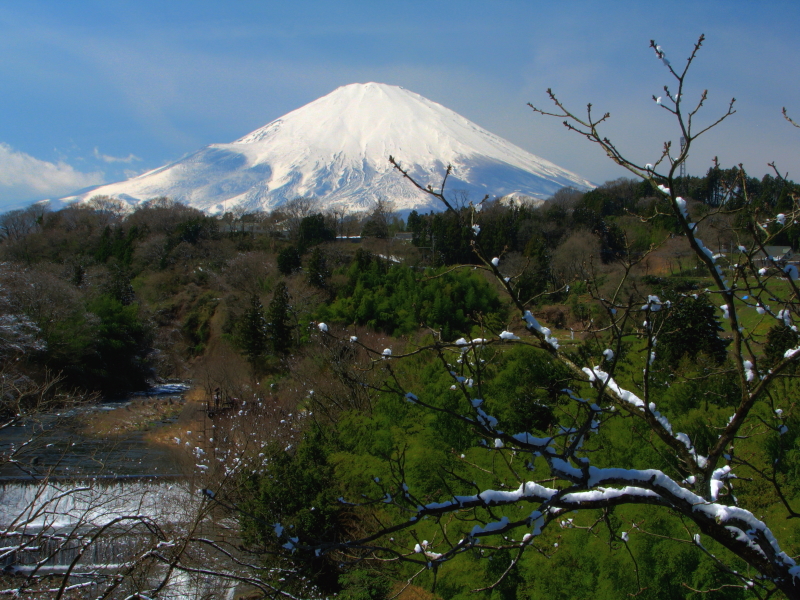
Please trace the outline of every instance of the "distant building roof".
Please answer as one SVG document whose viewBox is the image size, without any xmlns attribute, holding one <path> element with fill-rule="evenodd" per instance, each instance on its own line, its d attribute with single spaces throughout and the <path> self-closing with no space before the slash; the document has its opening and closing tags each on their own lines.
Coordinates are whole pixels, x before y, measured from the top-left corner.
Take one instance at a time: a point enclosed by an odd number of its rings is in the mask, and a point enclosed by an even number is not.
<svg viewBox="0 0 800 600">
<path fill-rule="evenodd" d="M 764 253 L 759 253 L 756 258 L 765 261 L 770 258 L 776 261 L 786 261 L 795 259 L 795 254 L 790 246 L 764 246 Z"/>
</svg>

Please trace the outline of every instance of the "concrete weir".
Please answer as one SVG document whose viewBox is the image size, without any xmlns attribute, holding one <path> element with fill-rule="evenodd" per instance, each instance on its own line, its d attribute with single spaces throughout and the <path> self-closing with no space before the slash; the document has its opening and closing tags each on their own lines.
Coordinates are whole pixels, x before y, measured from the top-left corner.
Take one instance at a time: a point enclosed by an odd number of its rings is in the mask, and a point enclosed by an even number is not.
<svg viewBox="0 0 800 600">
<path fill-rule="evenodd" d="M 82 482 L 63 480 L 8 482 L 0 483 L 0 567 L 3 571 L 2 587 L 51 585 L 69 573 L 69 584 L 95 594 L 121 574 L 135 572 L 157 585 L 159 578 L 168 578 L 169 593 L 160 597 L 190 598 L 201 597 L 212 588 L 226 596 L 231 585 L 217 577 L 194 577 L 180 571 L 168 573 L 162 561 L 149 561 L 149 571 L 141 572 L 147 565 L 135 563 L 146 553 L 162 547 L 165 555 L 170 551 L 172 540 L 179 539 L 196 520 L 203 497 L 186 479 L 109 479 Z"/>
</svg>

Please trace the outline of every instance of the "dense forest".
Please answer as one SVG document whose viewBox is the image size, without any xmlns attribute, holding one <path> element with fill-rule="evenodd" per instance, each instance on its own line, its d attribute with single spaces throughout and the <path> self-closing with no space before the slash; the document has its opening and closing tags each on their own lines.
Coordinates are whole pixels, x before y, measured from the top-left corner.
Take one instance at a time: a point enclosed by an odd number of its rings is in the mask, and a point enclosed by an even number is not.
<svg viewBox="0 0 800 600">
<path fill-rule="evenodd" d="M 283 418 L 252 413 L 263 420 L 256 455 L 267 468 L 240 470 L 228 498 L 241 508 L 241 538 L 265 565 L 291 569 L 289 592 L 378 599 L 397 592 L 407 579 L 443 598 L 617 598 L 626 593 L 644 598 L 714 598 L 750 598 L 739 577 L 715 558 L 726 549 L 709 539 L 706 553 L 686 542 L 688 526 L 678 515 L 646 504 L 582 512 L 543 532 L 536 550 L 517 557 L 518 542 L 508 537 L 490 545 L 476 544 L 461 560 L 426 570 L 427 547 L 474 528 L 476 518 L 430 519 L 396 533 L 395 546 L 420 549 L 400 561 L 366 552 L 333 554 L 295 562 L 277 553 L 284 540 L 272 530 L 275 522 L 292 531 L 289 543 L 313 546 L 371 534 L 403 518 L 411 508 L 484 489 L 516 489 L 522 472 L 537 472 L 537 460 L 490 447 L 480 429 L 451 415 L 464 409 L 463 390 L 475 386 L 507 429 L 547 437 L 573 418 L 565 391 L 587 385 L 545 350 L 525 345 L 470 345 L 452 365 L 442 353 L 416 351 L 432 344 L 457 345 L 522 330 L 514 307 L 520 302 L 549 328 L 577 367 L 614 366 L 616 380 L 631 387 L 651 368 L 651 398 L 701 454 L 707 454 L 741 393 L 737 378 L 717 375 L 732 371 L 730 331 L 714 297 L 702 292 L 712 283 L 676 222 L 669 202 L 647 182 L 619 179 L 584 193 L 566 188 L 544 203 L 523 205 L 493 200 L 447 212 L 395 217 L 386 202 L 359 217 L 323 214 L 313 202 L 300 199 L 271 214 L 227 214 L 220 219 L 162 197 L 128 210 L 110 197 L 51 211 L 39 205 L 0 216 L 0 342 L 5 409 L 33 402 L 19 381 L 39 382 L 58 373 L 50 394 L 117 397 L 162 380 L 191 380 L 196 387 L 239 401 L 251 398 L 280 407 Z M 674 181 L 688 202 L 687 214 L 703 223 L 705 244 L 727 272 L 736 273 L 735 248 L 761 243 L 797 247 L 800 228 L 774 218 L 795 209 L 800 186 L 769 175 L 760 180 L 716 167 L 703 176 Z M 720 492 L 723 501 L 776 516 L 800 499 L 800 427 L 792 407 L 799 396 L 795 378 L 780 378 L 772 405 L 757 413 L 762 421 L 737 445 L 739 481 Z M 658 468 L 680 477 L 682 469 L 639 422 L 619 415 L 606 421 L 603 434 L 586 442 L 597 461 L 628 468 Z M 653 298 L 653 324 L 660 332 L 657 351 L 642 363 L 643 338 L 629 322 L 612 350 L 607 349 L 615 319 L 600 300 L 613 294 L 623 274 L 629 296 Z M 795 328 L 754 311 L 746 327 L 759 333 L 752 349 L 764 368 L 777 364 L 799 341 Z M 790 555 L 798 553 L 795 521 L 786 521 L 777 533 Z M 481 381 L 456 377 L 473 357 Z M 764 267 L 781 289 L 787 285 L 777 264 Z M 772 220 L 763 234 L 752 229 L 752 214 Z M 753 571 L 740 558 L 727 556 L 725 563 L 744 573 Z M 398 401 L 408 388 L 431 405 Z M 463 224 L 478 218 L 480 254 L 476 253 L 475 230 Z M 394 502 L 402 485 L 414 491 Z M 506 280 L 491 276 L 500 263 Z M 380 360 L 407 352 L 405 360 Z"/>
<path fill-rule="evenodd" d="M 302 199 L 271 215 L 227 213 L 221 220 L 164 198 L 151 200 L 128 214 L 118 201 L 96 197 L 92 202 L 52 212 L 40 205 L 0 215 L 3 301 L 38 329 L 39 350 L 25 354 L 26 368 L 62 372 L 69 386 L 111 394 L 141 389 L 149 378 L 192 377 L 192 364 L 207 354 L 209 344 L 223 343 L 253 361 L 254 316 L 252 310 L 261 311 L 281 284 L 289 285 L 291 324 L 280 352 L 274 352 L 275 342 L 255 353 L 268 362 L 307 338 L 307 323 L 318 320 L 362 326 L 393 336 L 408 336 L 422 327 L 452 339 L 467 334 L 483 318 L 507 318 L 496 292 L 482 277 L 452 270 L 440 278 L 431 276 L 458 264 L 477 264 L 468 233 L 459 226 L 459 215 L 452 212 L 409 215 L 406 223 L 392 216 L 384 202 L 371 214 L 347 219 L 317 212 L 313 203 Z M 559 305 L 558 326 L 585 322 L 589 308 L 580 300 L 589 266 L 601 269 L 662 244 L 643 268 L 644 281 L 656 281 L 659 275 L 685 275 L 697 265 L 684 262 L 689 253 L 677 243 L 663 242 L 677 233 L 664 200 L 657 199 L 649 183 L 618 179 L 583 194 L 566 188 L 541 205 L 515 205 L 495 201 L 481 203 L 481 245 L 486 255 L 501 256 L 514 272 L 515 289 L 521 298 L 538 306 Z M 710 217 L 715 252 L 730 249 L 736 240 L 737 211 L 746 193 L 750 207 L 774 213 L 789 210 L 799 186 L 767 175 L 730 189 L 738 171 L 713 168 L 704 176 L 677 181 L 696 200 L 691 210 L 701 216 L 725 200 L 725 210 Z M 797 247 L 797 228 L 789 228 L 770 243 Z M 363 233 L 363 244 L 335 240 L 337 235 Z M 408 230 L 412 244 L 395 239 L 396 233 Z"/>
</svg>

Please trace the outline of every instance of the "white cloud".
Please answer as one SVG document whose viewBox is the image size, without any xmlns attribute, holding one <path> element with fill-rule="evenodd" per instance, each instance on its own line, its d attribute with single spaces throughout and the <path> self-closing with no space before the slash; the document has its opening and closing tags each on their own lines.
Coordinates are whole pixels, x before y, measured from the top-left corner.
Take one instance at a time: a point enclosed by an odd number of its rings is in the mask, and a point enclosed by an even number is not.
<svg viewBox="0 0 800 600">
<path fill-rule="evenodd" d="M 141 161 L 141 158 L 131 153 L 128 157 L 116 157 L 100 153 L 96 146 L 94 149 L 94 155 L 98 160 L 102 160 L 107 163 L 115 163 L 119 162 L 124 163 L 131 163 L 135 161 Z"/>
<path fill-rule="evenodd" d="M 88 173 L 75 170 L 72 166 L 62 161 L 54 163 L 41 160 L 20 151 L 15 150 L 7 144 L 0 142 L 0 209 L 6 204 L 36 200 L 49 197 L 59 197 L 82 188 L 103 183 L 104 179 L 103 173 L 97 171 Z"/>
</svg>

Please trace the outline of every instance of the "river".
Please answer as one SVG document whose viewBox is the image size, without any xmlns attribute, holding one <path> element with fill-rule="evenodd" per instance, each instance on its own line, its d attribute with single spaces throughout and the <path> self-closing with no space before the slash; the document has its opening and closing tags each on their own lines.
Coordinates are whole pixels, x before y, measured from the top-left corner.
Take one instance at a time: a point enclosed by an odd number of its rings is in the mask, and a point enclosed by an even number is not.
<svg viewBox="0 0 800 600">
<path fill-rule="evenodd" d="M 99 477 L 115 479 L 161 476 L 175 477 L 181 475 L 180 460 L 181 454 L 167 444 L 156 444 L 149 439 L 152 428 L 170 425 L 178 421 L 177 413 L 151 424 L 147 427 L 118 432 L 89 435 L 85 432 L 87 420 L 102 413 L 121 414 L 126 410 L 158 398 L 162 400 L 179 403 L 183 402 L 181 394 L 189 388 L 182 384 L 168 384 L 153 388 L 146 393 L 133 395 L 122 401 L 106 402 L 72 408 L 60 412 L 37 415 L 0 431 L 0 457 L 14 455 L 15 461 L 0 460 L 0 483 L 46 476 L 60 478 L 74 478 Z"/>
<path fill-rule="evenodd" d="M 181 396 L 187 386 L 172 386 L 158 389 L 117 402 L 79 407 L 57 413 L 41 415 L 0 431 L 0 455 L 14 455 L 15 460 L 0 462 L 0 566 L 11 579 L 4 579 L 0 594 L 13 590 L 15 585 L 45 586 L 73 568 L 69 582 L 76 597 L 95 597 L 145 550 L 162 546 L 168 555 L 170 540 L 183 537 L 187 527 L 195 527 L 203 497 L 191 478 L 183 476 L 182 459 L 187 455 L 172 445 L 152 442 L 147 432 L 136 428 L 107 435 L 87 435 L 86 424 L 95 416 L 128 414 L 148 403 L 181 407 L 184 414 L 193 407 L 186 408 Z M 156 561 L 141 581 L 156 584 L 166 576 L 169 583 L 158 595 L 163 598 L 234 597 L 234 587 L 217 577 L 191 575 L 185 571 L 167 572 L 163 563 Z M 170 427 L 182 416 L 177 409 L 146 428 Z M 127 581 L 118 591 L 129 593 Z"/>
</svg>

